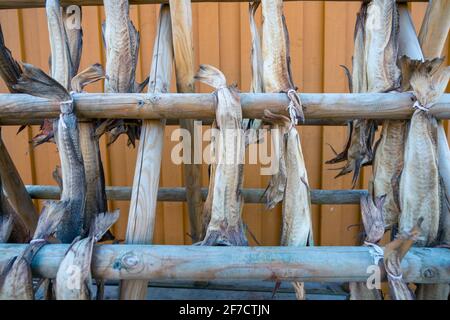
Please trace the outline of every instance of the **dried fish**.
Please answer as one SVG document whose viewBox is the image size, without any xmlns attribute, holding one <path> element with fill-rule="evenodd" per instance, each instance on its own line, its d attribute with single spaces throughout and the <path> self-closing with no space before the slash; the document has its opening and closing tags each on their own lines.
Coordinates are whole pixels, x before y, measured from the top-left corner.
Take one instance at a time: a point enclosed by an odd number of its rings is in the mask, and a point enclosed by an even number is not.
<svg viewBox="0 0 450 320">
<path fill-rule="evenodd" d="M 415 299 L 414 295 L 408 286 L 402 278 L 401 261 L 409 249 L 419 237 L 422 231 L 421 226 L 423 219 L 422 217 L 417 220 L 416 225 L 410 230 L 408 232 L 404 231 L 399 234 L 395 240 L 385 246 L 384 253 L 384 264 L 386 272 L 390 291 L 390 295 L 393 300 L 413 300 Z"/>
<path fill-rule="evenodd" d="M 56 296 L 57 300 L 89 300 L 93 297 L 92 290 L 91 260 L 95 244 L 103 235 L 117 220 L 119 216 L 119 211 L 117 210 L 113 213 L 102 213 L 94 216 L 91 225 L 89 236 L 81 240 L 77 239 L 73 242 L 66 253 L 64 258 L 59 266 L 56 278 Z"/>
<path fill-rule="evenodd" d="M 63 20 L 61 8 L 59 0 L 46 0 L 46 10 L 49 34 L 50 34 L 51 60 L 51 76 L 65 88 L 70 91 L 70 84 L 71 78 L 74 74 L 73 67 L 71 61 L 71 56 L 66 31 Z"/>
<path fill-rule="evenodd" d="M 369 2 L 364 2 L 358 14 L 355 30 L 355 46 L 353 60 L 353 69 L 351 86 L 353 93 L 370 92 L 387 92 L 398 88 L 400 80 L 400 71 L 397 66 L 398 44 L 398 12 L 395 0 L 373 0 Z M 385 212 L 389 215 L 395 216 L 398 212 L 394 202 L 394 191 L 399 172 L 398 168 L 402 162 L 402 154 L 400 150 L 404 143 L 404 131 L 406 123 L 398 121 L 384 121 L 383 126 L 382 138 L 377 144 L 377 151 L 378 155 L 373 152 L 373 142 L 376 125 L 373 121 L 361 120 L 355 120 L 351 128 L 347 145 L 344 151 L 331 160 L 326 162 L 330 164 L 347 161 L 337 177 L 353 172 L 352 185 L 355 186 L 359 176 L 361 167 L 370 164 L 374 161 L 374 196 L 387 195 Z M 394 151 L 395 158 L 389 153 Z M 391 210 L 395 211 L 390 214 Z"/>
<path fill-rule="evenodd" d="M 4 81 L 8 88 L 11 93 L 17 92 L 13 89 L 13 85 L 16 84 L 17 80 L 20 76 L 21 72 L 20 66 L 17 61 L 13 57 L 11 52 L 6 46 L 4 40 L 2 29 L 0 24 L 0 76 Z"/>
<path fill-rule="evenodd" d="M 50 201 L 46 202 L 39 219 L 38 225 L 32 240 L 22 254 L 11 259 L 0 275 L 0 300 L 34 300 L 34 295 L 32 280 L 31 263 L 33 258 L 42 247 L 49 242 L 50 237 L 54 234 L 62 218 L 64 212 L 62 202 Z"/>
<path fill-rule="evenodd" d="M 399 228 L 402 233 L 411 230 L 420 217 L 424 219 L 421 227 L 423 231 L 421 239 L 416 242 L 419 247 L 433 244 L 438 238 L 440 205 L 439 176 L 437 160 L 436 138 L 434 134 L 437 124 L 435 119 L 430 116 L 427 112 L 442 94 L 446 88 L 450 75 L 450 68 L 441 67 L 443 59 L 438 58 L 426 61 L 412 60 L 406 57 L 402 57 L 401 62 L 402 70 L 409 70 L 403 74 L 410 76 L 409 81 L 417 100 L 414 106 L 416 110 L 412 116 L 405 147 L 405 162 L 400 183 L 400 195 L 401 213 L 399 223 Z"/>
<path fill-rule="evenodd" d="M 226 79 L 220 70 L 208 65 L 200 65 L 200 69 L 194 78 L 217 89 L 215 93 L 217 97 L 216 122 L 220 132 L 217 143 L 217 150 L 218 160 L 215 172 L 214 193 L 212 201 L 212 213 L 205 238 L 201 244 L 206 245 L 233 245 L 240 246 L 248 244 L 245 236 L 245 232 L 241 217 L 243 202 L 241 191 L 243 180 L 243 167 L 245 152 L 244 138 L 241 126 L 242 118 L 242 113 L 239 94 L 235 87 L 226 85 Z"/>
<path fill-rule="evenodd" d="M 70 243 L 76 237 L 83 234 L 85 199 L 86 187 L 83 160 L 80 147 L 77 118 L 73 110 L 73 100 L 69 93 L 58 83 L 41 70 L 29 64 L 22 64 L 23 73 L 14 88 L 21 92 L 58 101 L 61 107 L 61 112 L 60 117 L 55 135 L 61 160 L 63 187 L 61 198 L 61 202 L 66 205 L 65 210 L 66 213 L 57 232 L 58 239 L 64 243 Z"/>
<path fill-rule="evenodd" d="M 1 213 L 0 211 L 0 243 L 6 243 L 8 240 L 11 234 L 13 227 L 13 217 L 8 213 L 3 212 L 3 209 Z"/>
<path fill-rule="evenodd" d="M 263 65 L 261 45 L 260 31 L 256 24 L 255 15 L 260 3 L 258 0 L 253 2 L 249 3 L 249 11 L 250 27 L 252 39 L 251 60 L 251 72 L 252 76 L 250 92 L 255 93 L 259 93 L 263 92 Z M 245 145 L 247 146 L 254 143 L 258 143 L 262 138 L 259 129 L 263 122 L 259 119 L 244 119 L 242 126 L 245 131 Z"/>
<path fill-rule="evenodd" d="M 94 215 L 107 211 L 107 202 L 105 188 L 105 180 L 98 139 L 95 136 L 95 124 L 91 122 L 79 122 L 79 133 L 80 145 L 83 161 L 86 180 L 86 193 L 85 216 L 84 230 L 89 230 L 89 224 Z M 94 64 L 81 72 L 71 80 L 72 89 L 76 92 L 83 92 L 83 88 L 88 84 L 95 82 L 105 77 L 103 69 L 100 64 Z"/>
<path fill-rule="evenodd" d="M 106 71 L 105 92 L 110 93 L 117 93 L 136 92 L 137 89 L 143 89 L 143 85 L 136 84 L 135 79 L 135 75 L 138 56 L 140 38 L 139 33 L 135 28 L 129 16 L 129 5 L 128 0 L 104 0 L 104 6 L 106 19 L 103 28 L 103 34 L 106 51 Z M 108 144 L 112 144 L 123 133 L 127 134 L 129 144 L 135 145 L 135 140 L 139 138 L 139 122 L 134 120 L 130 121 L 120 119 L 111 121 L 110 120 L 105 130 L 97 130 L 96 135 L 98 136 L 109 130 Z M 103 123 L 108 122 L 108 120 L 103 120 Z M 149 80 L 145 79 L 144 84 Z"/>
<path fill-rule="evenodd" d="M 67 39 L 68 47 L 70 55 L 71 71 L 71 78 L 77 74 L 79 68 L 81 57 L 83 41 L 83 33 L 81 27 L 82 11 L 81 6 L 72 5 L 70 6 L 62 8 L 62 19 Z"/>
<path fill-rule="evenodd" d="M 365 195 L 361 197 L 360 201 L 362 217 L 366 238 L 364 244 L 366 246 L 378 245 L 384 234 L 385 230 L 383 207 L 386 196 L 377 197 L 374 202 L 371 195 Z M 350 282 L 349 286 L 351 295 L 350 300 L 382 300 L 382 294 L 380 290 L 375 288 L 370 290 L 365 282 Z M 378 260 L 374 262 L 378 265 Z"/>
</svg>

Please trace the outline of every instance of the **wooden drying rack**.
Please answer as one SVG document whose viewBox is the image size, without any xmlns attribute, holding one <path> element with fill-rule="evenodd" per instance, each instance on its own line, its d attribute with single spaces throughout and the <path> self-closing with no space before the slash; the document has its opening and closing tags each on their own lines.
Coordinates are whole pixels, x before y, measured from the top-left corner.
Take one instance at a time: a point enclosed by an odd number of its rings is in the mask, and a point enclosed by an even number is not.
<svg viewBox="0 0 450 320">
<path fill-rule="evenodd" d="M 111 280 L 129 279 L 209 281 L 214 280 L 262 280 L 335 282 L 340 281 L 365 281 L 368 275 L 365 270 L 374 263 L 369 247 L 213 247 L 157 245 L 99 245 L 95 251 L 92 263 L 93 277 Z M 74 94 L 75 108 L 80 119 L 103 118 L 167 119 L 169 123 L 177 123 L 177 119 L 184 118 L 209 120 L 214 117 L 215 97 L 211 94 Z M 306 125 L 342 125 L 351 120 L 361 118 L 380 119 L 409 119 L 412 113 L 412 96 L 408 93 L 326 94 L 316 94 L 300 93 L 305 110 Z M 405 281 L 419 283 L 450 283 L 450 251 L 443 248 L 411 248 L 402 263 Z M 0 94 L 0 125 L 14 125 L 28 123 L 39 123 L 45 118 L 56 118 L 59 114 L 59 105 L 46 99 L 20 94 Z M 241 93 L 243 117 L 259 118 L 265 108 L 275 112 L 284 112 L 288 101 L 285 94 L 259 94 Z M 41 249 L 31 264 L 35 275 L 54 279 L 59 264 L 63 257 L 68 245 L 47 245 Z M 311 190 L 311 198 L 313 204 L 359 204 L 361 194 L 366 194 L 367 190 Z M 59 199 L 59 187 L 32 185 L 26 188 L 33 199 Z M 0 0 L 0 9 L 36 8 L 45 6 L 45 0 Z M 186 188 L 159 188 L 158 201 L 186 201 Z M 450 94 L 444 94 L 440 100 L 430 111 L 437 119 L 450 119 Z M 24 250 L 25 244 L 1 244 L 0 249 L 0 266 Z M 131 187 L 112 186 L 106 188 L 107 198 L 113 200 L 130 200 Z M 261 203 L 262 189 L 243 189 L 245 203 Z M 60 5 L 102 5 L 102 0 L 62 0 Z M 130 4 L 152 4 L 169 2 L 161 0 L 131 0 Z M 192 0 L 192 2 L 244 2 L 239 0 Z M 204 200 L 207 192 L 205 187 L 201 192 Z M 410 2 L 424 2 L 427 0 L 410 0 Z"/>
</svg>

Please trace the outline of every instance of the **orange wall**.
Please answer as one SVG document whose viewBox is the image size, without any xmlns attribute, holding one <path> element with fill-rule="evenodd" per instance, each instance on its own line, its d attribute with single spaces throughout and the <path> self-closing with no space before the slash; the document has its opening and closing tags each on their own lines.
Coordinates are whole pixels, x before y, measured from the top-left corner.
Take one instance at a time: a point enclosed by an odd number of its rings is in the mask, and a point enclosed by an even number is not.
<svg viewBox="0 0 450 320">
<path fill-rule="evenodd" d="M 293 75 L 300 92 L 347 92 L 346 80 L 339 64 L 350 66 L 353 47 L 353 30 L 359 2 L 290 2 L 285 4 L 285 13 L 289 29 Z M 193 22 L 196 63 L 205 63 L 217 66 L 226 74 L 229 83 L 236 82 L 242 91 L 248 91 L 250 82 L 250 37 L 247 3 L 205 3 L 193 5 Z M 7 44 L 16 58 L 48 70 L 49 45 L 45 9 L 0 10 L 0 19 Z M 327 143 L 338 149 L 345 145 L 346 127 L 310 127 L 299 127 L 311 188 L 334 189 L 345 189 L 350 187 L 351 177 L 332 179 L 336 172 L 331 170 L 323 162 L 333 156 Z M 59 160 L 55 145 L 47 144 L 32 150 L 28 142 L 39 130 L 36 126 L 16 135 L 17 127 L 3 127 L 2 132 L 6 144 L 26 184 L 54 184 L 52 173 Z M 359 228 L 350 226 L 360 223 L 358 205 L 314 205 L 314 221 L 315 243 L 323 245 L 351 245 L 356 243 Z M 188 218 L 185 205 L 180 203 L 159 202 L 155 234 L 155 243 L 176 244 L 190 243 Z M 106 147 L 103 139 L 101 144 L 107 185 L 131 186 L 133 177 L 137 149 L 126 147 L 126 141 L 123 136 L 112 147 Z M 136 80 L 141 80 L 149 73 L 159 5 L 140 5 L 131 7 L 131 16 L 141 35 L 141 45 Z M 244 206 L 244 219 L 261 245 L 277 245 L 279 241 L 281 214 L 280 208 L 268 211 L 260 204 L 249 204 Z M 84 7 L 83 12 L 84 46 L 81 68 L 97 62 L 105 64 L 100 25 L 104 18 L 103 7 Z M 170 141 L 171 126 L 166 129 L 165 145 L 160 186 L 170 187 L 183 186 L 182 167 L 170 163 L 170 149 L 175 143 Z M 259 175 L 259 165 L 246 165 L 245 170 L 244 187 L 266 188 L 268 178 Z M 126 229 L 128 202 L 110 201 L 110 208 L 121 208 L 121 219 L 114 229 L 122 240 Z M 419 27 L 426 7 L 424 3 L 410 4 L 415 25 Z M 362 175 L 360 187 L 366 187 L 371 173 L 367 170 Z M 100 92 L 103 85 L 97 84 L 88 88 L 89 92 Z M 197 85 L 198 92 L 210 92 L 206 86 Z M 203 182 L 207 187 L 207 169 L 204 165 Z M 7 92 L 4 85 L 0 82 L 0 92 Z"/>
</svg>

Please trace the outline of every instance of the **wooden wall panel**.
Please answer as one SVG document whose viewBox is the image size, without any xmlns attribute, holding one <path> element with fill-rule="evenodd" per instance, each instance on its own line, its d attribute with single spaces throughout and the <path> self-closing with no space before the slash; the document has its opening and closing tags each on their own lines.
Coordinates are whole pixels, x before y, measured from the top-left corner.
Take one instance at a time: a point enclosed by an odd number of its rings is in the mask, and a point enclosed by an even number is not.
<svg viewBox="0 0 450 320">
<path fill-rule="evenodd" d="M 300 92 L 348 92 L 347 83 L 340 64 L 350 66 L 353 49 L 353 30 L 359 3 L 351 2 L 290 2 L 285 4 L 285 11 L 290 37 L 293 78 Z M 193 7 L 193 27 L 196 64 L 205 63 L 217 66 L 225 73 L 229 83 L 237 83 L 242 91 L 248 91 L 250 83 L 250 37 L 247 3 L 195 3 Z M 49 44 L 47 27 L 44 9 L 0 10 L 0 19 L 7 44 L 12 50 L 16 58 L 36 65 L 48 71 Z M 339 150 L 345 143 L 346 131 L 344 127 L 299 127 L 311 188 L 336 189 L 350 188 L 351 177 L 333 179 L 335 173 L 323 162 L 333 156 L 327 143 Z M 25 182 L 37 184 L 55 184 L 51 174 L 59 160 L 55 145 L 48 144 L 32 150 L 28 142 L 39 130 L 36 126 L 16 135 L 17 127 L 11 126 L 2 128 L 2 136 Z M 313 210 L 314 237 L 316 244 L 329 245 L 344 245 L 355 244 L 360 229 L 350 226 L 360 223 L 359 206 L 315 206 Z M 158 203 L 154 242 L 160 244 L 189 244 L 189 221 L 184 203 Z M 100 140 L 107 185 L 132 185 L 137 150 L 127 146 L 125 137 L 121 137 L 113 146 L 107 147 L 105 139 Z M 142 81 L 149 73 L 159 5 L 140 5 L 131 7 L 131 18 L 140 32 L 141 42 L 137 73 L 137 80 Z M 278 245 L 280 234 L 281 210 L 279 206 L 269 212 L 262 204 L 245 204 L 244 209 L 244 220 L 260 245 Z M 105 63 L 104 50 L 101 34 L 101 23 L 104 18 L 103 7 L 84 7 L 83 12 L 84 45 L 81 69 L 95 62 Z M 183 186 L 182 167 L 170 163 L 170 150 L 177 143 L 171 140 L 171 133 L 178 127 L 167 126 L 160 185 L 166 187 Z M 245 165 L 244 186 L 266 188 L 268 177 L 259 175 L 261 165 Z M 128 209 L 128 201 L 110 201 L 109 207 L 121 209 L 121 219 L 114 229 L 120 240 L 124 238 Z M 423 2 L 410 5 L 415 24 L 418 29 L 426 7 Z M 370 178 L 370 170 L 364 170 L 358 186 L 365 188 Z M 88 92 L 102 92 L 103 82 L 87 87 Z M 208 182 L 207 166 L 203 165 L 202 185 L 207 186 Z M 197 83 L 197 92 L 212 92 L 211 88 Z M 0 91 L 6 92 L 5 86 L 1 82 Z M 445 53 L 448 57 L 450 51 L 447 44 Z M 175 92 L 175 80 L 170 91 Z M 254 245 L 255 241 L 249 236 L 250 243 Z M 261 23 L 259 11 L 257 22 Z"/>
</svg>

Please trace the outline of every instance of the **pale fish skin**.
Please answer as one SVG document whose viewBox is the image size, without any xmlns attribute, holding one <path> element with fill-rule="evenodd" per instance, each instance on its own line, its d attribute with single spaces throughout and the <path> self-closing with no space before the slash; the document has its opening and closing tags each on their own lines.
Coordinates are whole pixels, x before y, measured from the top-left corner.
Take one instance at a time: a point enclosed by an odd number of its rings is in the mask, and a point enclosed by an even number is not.
<svg viewBox="0 0 450 320">
<path fill-rule="evenodd" d="M 56 277 L 56 296 L 57 300 L 89 300 L 93 298 L 92 289 L 91 263 L 94 245 L 102 236 L 117 220 L 119 216 L 119 209 L 112 213 L 101 213 L 94 216 L 89 236 L 81 240 L 77 239 L 73 242 L 59 266 Z"/>
<path fill-rule="evenodd" d="M 105 92 L 134 92 L 135 88 L 135 71 L 137 62 L 139 42 L 139 34 L 136 30 L 129 17 L 129 7 L 128 0 L 105 0 L 104 4 L 106 19 L 104 30 L 104 35 L 106 47 L 106 61 L 107 79 L 105 82 Z"/>
<path fill-rule="evenodd" d="M 287 133 L 286 142 L 286 164 L 287 180 L 282 210 L 283 216 L 283 224 L 281 242 L 281 246 L 302 246 L 311 245 L 313 241 L 310 193 L 307 174 L 299 136 L 296 128 L 292 127 Z"/>
<path fill-rule="evenodd" d="M 289 51 L 289 36 L 285 25 L 283 11 L 283 1 L 279 0 L 262 0 L 262 13 L 263 17 L 262 32 L 263 39 L 262 44 L 263 70 L 263 78 L 264 92 L 285 92 L 290 89 L 295 88 L 290 78 Z"/>
<path fill-rule="evenodd" d="M 417 110 L 412 117 L 405 148 L 405 157 L 404 166 L 400 182 L 400 195 L 401 213 L 399 221 L 400 232 L 404 232 L 412 229 L 420 217 L 425 218 L 421 226 L 423 238 L 418 240 L 416 244 L 419 246 L 425 246 L 434 242 L 437 238 L 439 226 L 440 198 L 439 200 L 439 177 L 437 161 L 437 152 L 435 142 L 432 133 L 432 126 L 430 116 L 423 111 Z"/>
<path fill-rule="evenodd" d="M 248 244 L 245 234 L 241 214 L 243 203 L 243 198 L 241 191 L 243 180 L 243 166 L 245 154 L 245 144 L 244 133 L 241 127 L 242 119 L 242 113 L 239 94 L 235 88 L 226 86 L 226 79 L 220 70 L 208 65 L 201 65 L 200 70 L 194 78 L 215 88 L 217 97 L 216 123 L 220 133 L 218 139 L 216 148 L 218 160 L 215 170 L 214 192 L 212 203 L 211 219 L 209 223 L 203 245 L 229 245 L 244 246 Z"/>
</svg>

